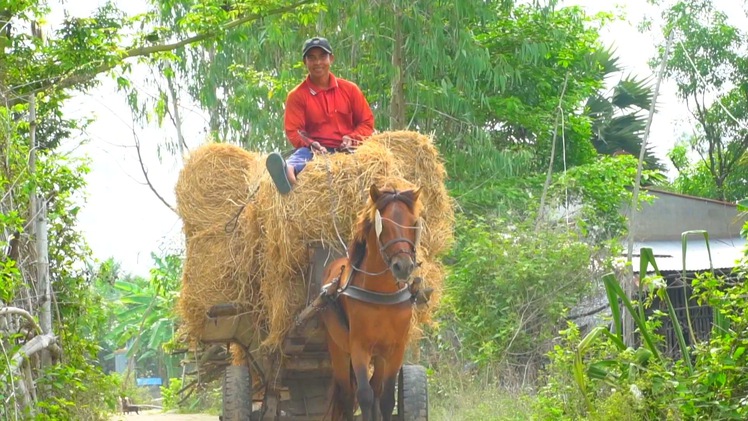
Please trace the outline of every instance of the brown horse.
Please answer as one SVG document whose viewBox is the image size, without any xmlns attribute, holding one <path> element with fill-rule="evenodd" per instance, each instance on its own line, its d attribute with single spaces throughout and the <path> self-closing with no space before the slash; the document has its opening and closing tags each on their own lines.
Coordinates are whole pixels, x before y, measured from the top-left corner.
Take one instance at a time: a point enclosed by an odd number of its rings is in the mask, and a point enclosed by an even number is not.
<svg viewBox="0 0 748 421">
<path fill-rule="evenodd" d="M 340 288 L 338 298 L 320 314 L 327 332 L 327 341 L 333 369 L 332 421 L 352 421 L 356 403 L 360 405 L 364 421 L 391 420 L 395 402 L 395 387 L 399 371 L 402 365 L 410 327 L 414 295 L 409 284 L 410 275 L 417 266 L 416 251 L 421 229 L 419 195 L 420 189 L 403 191 L 391 190 L 380 191 L 375 185 L 370 188 L 370 200 L 359 218 L 354 238 L 349 248 L 349 257 L 336 260 L 327 267 L 324 276 L 324 285 L 332 282 L 339 275 Z M 373 374 L 369 380 L 369 365 L 373 365 Z"/>
</svg>

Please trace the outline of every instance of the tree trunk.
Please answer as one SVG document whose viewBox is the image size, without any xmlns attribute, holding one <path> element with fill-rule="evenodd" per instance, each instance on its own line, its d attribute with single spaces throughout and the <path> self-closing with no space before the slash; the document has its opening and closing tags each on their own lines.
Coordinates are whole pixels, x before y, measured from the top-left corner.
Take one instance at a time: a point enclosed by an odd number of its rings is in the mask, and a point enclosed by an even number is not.
<svg viewBox="0 0 748 421">
<path fill-rule="evenodd" d="M 39 324 L 44 335 L 51 335 L 52 329 L 51 297 L 49 279 L 48 245 L 47 207 L 44 198 L 40 197 L 37 188 L 31 194 L 31 210 L 35 236 L 36 278 L 39 312 Z M 36 163 L 38 146 L 36 136 L 36 112 L 35 95 L 31 94 L 29 98 L 29 128 L 31 150 L 30 155 L 30 172 L 33 177 L 36 172 Z M 41 356 L 42 368 L 50 366 L 51 362 L 49 351 L 43 350 Z"/>
<path fill-rule="evenodd" d="M 551 142 L 552 142 L 548 169 L 547 171 L 546 178 L 541 196 L 540 204 L 535 228 L 536 232 L 540 227 L 545 217 L 545 203 L 552 179 L 553 170 L 553 166 L 555 159 L 555 153 L 558 130 L 559 120 L 563 118 L 563 100 L 567 86 L 569 77 L 569 73 L 567 71 L 559 98 L 553 130 Z M 567 207 L 564 212 L 568 212 L 570 211 Z"/>
<path fill-rule="evenodd" d="M 5 9 L 0 9 L 0 92 L 6 91 L 6 78 L 7 72 L 6 65 L 7 67 L 6 50 L 10 45 L 11 28 L 10 21 L 11 16 L 9 10 Z"/>
<path fill-rule="evenodd" d="M 397 0 L 393 2 L 394 15 L 393 13 L 394 25 L 394 39 L 392 55 L 392 65 L 394 69 L 394 74 L 391 87 L 390 126 L 390 130 L 399 130 L 405 128 L 405 103 L 404 84 L 403 80 L 405 71 L 404 66 L 403 50 L 404 44 L 402 25 L 402 17 L 398 9 Z"/>
<path fill-rule="evenodd" d="M 43 335 L 52 335 L 52 308 L 51 291 L 49 277 L 48 241 L 47 207 L 46 202 L 43 198 L 38 201 L 39 208 L 36 219 L 36 226 L 37 274 L 38 293 L 40 294 L 39 313 L 39 322 Z M 51 365 L 50 353 L 45 349 L 41 352 L 42 369 Z"/>
<path fill-rule="evenodd" d="M 173 82 L 173 76 L 167 76 L 166 78 L 174 115 L 174 123 L 176 127 L 178 147 L 180 153 L 180 157 L 183 159 L 188 148 L 184 139 L 182 128 L 182 123 L 178 100 L 177 92 Z M 171 75 L 173 75 L 174 71 L 170 71 Z"/>
</svg>

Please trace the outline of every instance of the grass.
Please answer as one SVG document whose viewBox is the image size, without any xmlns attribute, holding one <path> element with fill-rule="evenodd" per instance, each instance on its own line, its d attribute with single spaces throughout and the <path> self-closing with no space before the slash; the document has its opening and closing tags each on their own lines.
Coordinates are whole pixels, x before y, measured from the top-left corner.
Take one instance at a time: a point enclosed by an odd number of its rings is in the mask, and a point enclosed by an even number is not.
<svg viewBox="0 0 748 421">
<path fill-rule="evenodd" d="M 531 393 L 514 388 L 509 388 L 501 386 L 492 381 L 462 374 L 452 373 L 430 373 L 429 389 L 430 411 L 429 416 L 432 421 L 508 421 L 533 419 L 533 405 L 535 398 Z"/>
</svg>

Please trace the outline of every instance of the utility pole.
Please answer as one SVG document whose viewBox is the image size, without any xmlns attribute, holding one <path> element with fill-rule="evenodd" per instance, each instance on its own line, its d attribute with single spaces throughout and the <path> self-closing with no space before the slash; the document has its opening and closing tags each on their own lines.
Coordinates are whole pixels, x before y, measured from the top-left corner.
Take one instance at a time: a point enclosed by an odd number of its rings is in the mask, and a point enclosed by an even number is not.
<svg viewBox="0 0 748 421">
<path fill-rule="evenodd" d="M 641 144 L 637 170 L 632 196 L 632 200 L 630 208 L 627 245 L 627 265 L 625 281 L 623 288 L 627 296 L 631 299 L 637 294 L 637 289 L 634 283 L 632 260 L 637 213 L 641 177 L 645 152 L 652 122 L 654 115 L 660 87 L 665 71 L 672 44 L 673 36 L 672 30 L 667 39 L 664 53 L 659 68 L 653 94 L 652 100 Z M 628 346 L 633 346 L 635 329 L 633 315 L 624 308 L 622 312 L 623 316 L 623 327 L 622 325 L 624 343 Z M 641 292 L 641 279 L 645 277 L 647 273 L 640 273 L 639 290 Z M 639 300 L 645 298 L 640 296 L 636 298 Z"/>
</svg>

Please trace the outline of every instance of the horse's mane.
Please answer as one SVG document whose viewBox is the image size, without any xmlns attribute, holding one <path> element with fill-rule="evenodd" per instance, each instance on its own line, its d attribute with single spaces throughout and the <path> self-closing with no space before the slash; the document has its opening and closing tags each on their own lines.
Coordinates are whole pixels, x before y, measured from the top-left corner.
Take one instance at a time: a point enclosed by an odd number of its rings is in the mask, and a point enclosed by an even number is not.
<svg viewBox="0 0 748 421">
<path fill-rule="evenodd" d="M 393 202 L 398 201 L 404 203 L 414 215 L 419 215 L 421 210 L 421 204 L 417 201 L 413 190 L 400 191 L 396 189 L 386 189 L 380 191 L 380 195 L 375 204 L 370 197 L 367 202 L 367 205 L 359 214 L 352 241 L 348 248 L 349 252 L 349 259 L 352 264 L 358 266 L 360 265 L 365 255 L 367 237 L 374 223 L 375 213 L 377 210 L 381 211 Z"/>
</svg>

